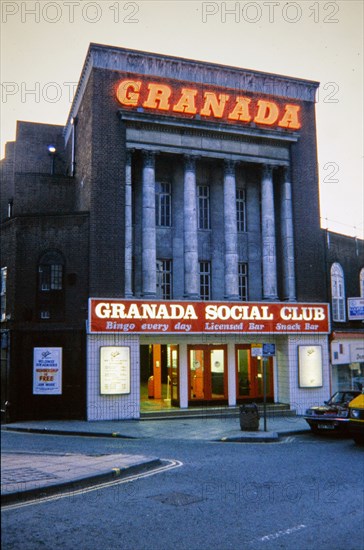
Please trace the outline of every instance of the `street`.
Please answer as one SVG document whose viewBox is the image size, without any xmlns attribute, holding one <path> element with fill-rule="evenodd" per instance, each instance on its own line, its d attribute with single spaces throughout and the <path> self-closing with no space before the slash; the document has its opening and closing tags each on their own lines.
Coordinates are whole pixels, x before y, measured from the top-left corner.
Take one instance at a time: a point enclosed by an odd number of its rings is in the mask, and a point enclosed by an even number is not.
<svg viewBox="0 0 364 550">
<path fill-rule="evenodd" d="M 174 469 L 146 476 L 134 476 L 133 480 L 120 480 L 106 487 L 74 492 L 68 490 L 63 497 L 2 511 L 2 549 L 30 550 L 42 548 L 51 550 L 55 548 L 89 550 L 99 549 L 152 550 L 186 549 L 190 550 L 267 549 L 307 550 L 315 548 L 335 550 L 359 550 L 364 548 L 363 503 L 363 449 L 354 445 L 353 440 L 314 436 L 310 434 L 287 437 L 276 443 L 229 443 L 187 440 L 144 439 L 126 440 L 107 438 L 44 435 L 2 432 L 2 450 L 9 452 L 31 452 L 100 454 L 129 453 L 151 455 L 183 463 Z"/>
</svg>

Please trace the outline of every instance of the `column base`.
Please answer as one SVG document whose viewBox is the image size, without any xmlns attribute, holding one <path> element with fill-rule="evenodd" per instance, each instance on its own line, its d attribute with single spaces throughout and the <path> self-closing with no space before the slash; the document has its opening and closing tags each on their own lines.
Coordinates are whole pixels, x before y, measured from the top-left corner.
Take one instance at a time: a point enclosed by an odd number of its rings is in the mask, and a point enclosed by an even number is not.
<svg viewBox="0 0 364 550">
<path fill-rule="evenodd" d="M 238 295 L 228 295 L 226 296 L 225 294 L 224 298 L 225 300 L 230 301 L 241 301 L 240 296 Z"/>
<path fill-rule="evenodd" d="M 145 292 L 147 293 L 143 293 L 142 296 L 143 298 L 147 298 L 156 299 L 156 293 L 150 292 Z"/>
</svg>

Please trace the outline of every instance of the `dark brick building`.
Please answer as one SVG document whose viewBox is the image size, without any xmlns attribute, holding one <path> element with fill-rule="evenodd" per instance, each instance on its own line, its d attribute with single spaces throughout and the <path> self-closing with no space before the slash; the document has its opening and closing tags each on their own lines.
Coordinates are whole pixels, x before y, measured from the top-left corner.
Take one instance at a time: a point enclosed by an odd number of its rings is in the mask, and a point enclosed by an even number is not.
<svg viewBox="0 0 364 550">
<path fill-rule="evenodd" d="M 330 350 L 332 386 L 333 391 L 350 387 L 357 388 L 364 384 L 364 294 L 364 244 L 362 240 L 343 235 L 325 231 L 324 235 L 325 245 L 325 258 L 328 294 L 328 299 L 331 304 L 331 320 Z"/>
<path fill-rule="evenodd" d="M 348 296 L 360 297 L 359 274 L 363 264 L 363 242 L 323 232 L 320 228 L 316 145 L 315 108 L 316 82 L 105 46 L 90 45 L 66 127 L 19 122 L 15 143 L 8 143 L 2 166 L 1 216 L 2 238 L 2 406 L 8 400 L 7 418 L 138 418 L 141 410 L 221 404 L 235 407 L 238 402 L 267 399 L 303 410 L 307 404 L 327 398 L 331 388 L 328 334 L 330 330 L 326 302 L 331 301 L 331 263 L 342 263 Z M 359 331 L 361 320 L 338 320 L 338 329 Z M 272 344 L 271 354 L 263 353 L 262 343 Z M 312 368 L 312 383 L 307 380 Z"/>
</svg>

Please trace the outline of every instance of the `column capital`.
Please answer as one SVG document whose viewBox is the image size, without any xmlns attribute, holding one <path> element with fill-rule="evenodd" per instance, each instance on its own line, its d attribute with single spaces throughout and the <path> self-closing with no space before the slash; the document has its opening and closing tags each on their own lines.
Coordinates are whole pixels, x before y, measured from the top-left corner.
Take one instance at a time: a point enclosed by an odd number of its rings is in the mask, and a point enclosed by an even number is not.
<svg viewBox="0 0 364 550">
<path fill-rule="evenodd" d="M 153 168 L 155 167 L 155 158 L 156 152 L 151 150 L 142 150 L 142 154 L 144 165 L 144 167 Z"/>
<path fill-rule="evenodd" d="M 196 162 L 197 158 L 199 157 L 191 154 L 185 154 L 184 156 L 185 168 L 186 170 L 195 171 L 196 167 Z"/>
<path fill-rule="evenodd" d="M 262 167 L 262 177 L 265 178 L 272 178 L 273 169 L 273 165 L 267 164 L 263 164 Z"/>
<path fill-rule="evenodd" d="M 235 169 L 237 162 L 233 160 L 227 159 L 225 159 L 224 162 L 224 174 L 227 175 L 231 176 L 235 176 Z"/>
<path fill-rule="evenodd" d="M 285 182 L 290 182 L 291 180 L 291 173 L 290 166 L 286 165 L 284 165 L 282 166 L 283 180 Z"/>
<path fill-rule="evenodd" d="M 126 164 L 129 164 L 130 166 L 132 159 L 132 155 L 135 150 L 136 149 L 126 149 L 126 157 L 125 155 Z"/>
</svg>

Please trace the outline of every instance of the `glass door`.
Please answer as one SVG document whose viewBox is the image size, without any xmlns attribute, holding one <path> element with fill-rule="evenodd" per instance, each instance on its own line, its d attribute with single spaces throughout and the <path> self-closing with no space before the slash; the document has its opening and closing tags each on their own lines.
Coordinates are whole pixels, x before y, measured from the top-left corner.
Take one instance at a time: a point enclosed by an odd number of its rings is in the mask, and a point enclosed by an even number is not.
<svg viewBox="0 0 364 550">
<path fill-rule="evenodd" d="M 227 399 L 227 379 L 226 346 L 219 346 L 197 345 L 188 347 L 189 375 L 189 400 L 192 401 L 204 400 Z"/>
<path fill-rule="evenodd" d="M 204 378 L 205 366 L 205 349 L 195 348 L 197 349 L 190 349 L 189 354 L 189 383 L 190 391 L 189 400 L 205 400 L 205 382 Z"/>
<path fill-rule="evenodd" d="M 266 373 L 266 398 L 273 399 L 273 357 L 253 357 L 251 354 L 251 348 L 249 344 L 243 345 L 236 346 L 236 363 L 237 399 L 249 398 L 254 399 L 259 398 L 263 399 L 264 395 L 264 368 Z"/>
<path fill-rule="evenodd" d="M 237 384 L 236 383 L 237 391 L 237 398 L 246 397 L 250 397 L 252 392 L 252 377 L 251 362 L 250 345 L 242 345 L 236 347 L 236 362 Z"/>
<path fill-rule="evenodd" d="M 170 394 L 173 405 L 179 405 L 179 380 L 178 357 L 178 345 L 167 345 L 168 355 L 168 383 L 170 387 Z"/>
<path fill-rule="evenodd" d="M 252 375 L 252 392 L 254 397 L 264 398 L 264 370 L 265 368 L 266 384 L 266 398 L 273 398 L 273 359 L 270 357 L 252 357 L 251 360 L 253 377 Z"/>
</svg>

